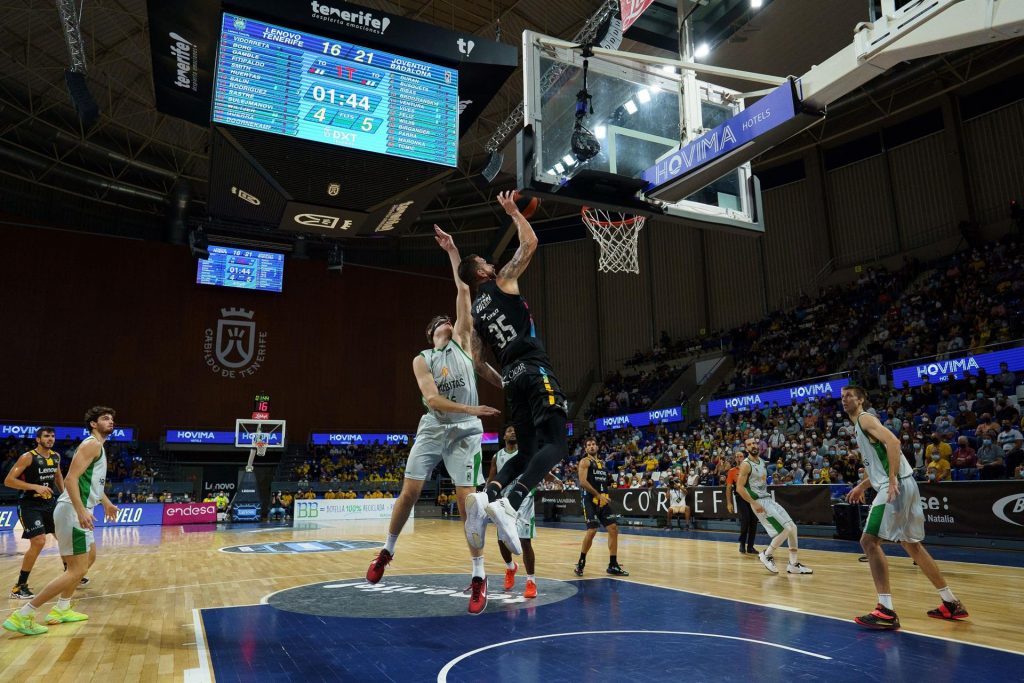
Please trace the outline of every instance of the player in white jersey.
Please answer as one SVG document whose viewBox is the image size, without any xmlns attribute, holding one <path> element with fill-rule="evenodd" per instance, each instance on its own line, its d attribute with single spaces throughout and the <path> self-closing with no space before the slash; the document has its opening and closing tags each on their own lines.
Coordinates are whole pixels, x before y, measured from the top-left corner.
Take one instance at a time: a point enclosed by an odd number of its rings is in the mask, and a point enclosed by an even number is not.
<svg viewBox="0 0 1024 683">
<path fill-rule="evenodd" d="M 810 574 L 814 571 L 798 562 L 798 537 L 796 525 L 784 508 L 772 498 L 767 488 L 767 473 L 764 460 L 760 458 L 760 447 L 758 438 L 750 437 L 745 440 L 746 458 L 739 467 L 736 490 L 744 500 L 748 502 L 760 522 L 772 540 L 769 546 L 759 553 L 759 559 L 770 572 L 777 574 L 778 570 L 774 561 L 774 552 L 786 541 L 789 553 L 787 572 L 791 574 Z"/>
<path fill-rule="evenodd" d="M 115 410 L 102 406 L 94 406 L 86 412 L 84 419 L 91 433 L 76 449 L 65 481 L 65 488 L 58 500 L 54 513 L 54 525 L 59 551 L 66 566 L 65 572 L 53 580 L 28 603 L 9 617 L 3 624 L 4 629 L 30 635 L 36 635 L 47 632 L 47 627 L 35 623 L 35 612 L 54 597 L 60 595 L 58 602 L 46 616 L 48 625 L 87 620 L 87 615 L 72 610 L 70 600 L 88 569 L 95 560 L 93 508 L 102 502 L 106 519 L 111 522 L 116 519 L 117 509 L 107 497 L 104 491 L 107 465 L 104 444 L 114 428 Z"/>
<path fill-rule="evenodd" d="M 536 534 L 535 519 L 535 498 L 536 488 L 524 500 L 518 511 L 516 526 L 522 549 L 522 554 L 527 575 L 523 598 L 535 598 L 537 594 L 535 574 L 535 554 L 531 543 Z M 492 481 L 503 466 L 518 453 L 517 440 L 514 426 L 509 425 L 504 432 L 505 447 L 499 450 L 492 459 L 487 482 Z M 506 566 L 504 590 L 509 591 L 514 587 L 515 575 L 518 570 L 518 565 L 513 559 L 512 552 L 499 537 L 499 551 Z M 561 481 L 549 473 L 544 480 L 556 483 L 561 489 Z M 506 489 L 511 489 L 512 483 Z"/>
<path fill-rule="evenodd" d="M 455 485 L 460 516 L 465 523 L 465 498 L 481 483 L 481 438 L 483 429 L 480 417 L 497 415 L 499 410 L 479 404 L 476 380 L 477 369 L 487 373 L 489 368 L 475 368 L 471 347 L 470 289 L 458 278 L 459 253 L 450 237 L 435 225 L 436 240 L 449 254 L 457 286 L 456 319 L 454 323 L 446 316 L 435 316 L 425 331 L 433 347 L 420 352 L 413 360 L 413 369 L 426 411 L 419 423 L 414 443 L 407 460 L 402 489 L 393 509 L 385 546 L 371 563 L 366 574 L 367 582 L 378 583 L 392 558 L 398 537 L 427 479 L 442 459 Z M 480 614 L 486 606 L 487 589 L 482 548 L 470 547 L 472 574 L 469 613 Z M 486 378 L 500 386 L 500 377 L 491 369 Z"/>
<path fill-rule="evenodd" d="M 855 618 L 856 623 L 877 630 L 897 630 L 900 624 L 892 603 L 887 560 L 881 546 L 881 540 L 899 542 L 941 595 L 942 605 L 926 613 L 931 617 L 957 621 L 969 616 L 963 605 L 950 590 L 936 563 L 921 543 L 925 536 L 924 519 L 918 487 L 910 464 L 902 454 L 899 440 L 876 416 L 866 412 L 867 394 L 862 387 L 848 386 L 842 389 L 841 404 L 855 426 L 855 434 L 867 476 L 847 496 L 849 503 L 861 503 L 869 485 L 877 491 L 860 543 L 868 560 L 878 596 L 878 606 L 870 614 Z"/>
</svg>

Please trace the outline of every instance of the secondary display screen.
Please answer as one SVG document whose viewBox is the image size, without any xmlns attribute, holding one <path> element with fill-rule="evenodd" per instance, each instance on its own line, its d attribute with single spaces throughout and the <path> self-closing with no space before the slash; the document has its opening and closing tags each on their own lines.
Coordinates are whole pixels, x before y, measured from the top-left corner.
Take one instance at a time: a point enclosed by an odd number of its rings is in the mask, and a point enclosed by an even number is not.
<svg viewBox="0 0 1024 683">
<path fill-rule="evenodd" d="M 213 100 L 213 122 L 454 167 L 457 161 L 458 131 L 458 72 L 454 69 L 225 13 L 220 37 Z"/>
<path fill-rule="evenodd" d="M 198 261 L 197 284 L 215 285 L 263 291 L 282 292 L 284 254 L 209 245 L 208 250 L 210 255 L 208 259 Z"/>
</svg>

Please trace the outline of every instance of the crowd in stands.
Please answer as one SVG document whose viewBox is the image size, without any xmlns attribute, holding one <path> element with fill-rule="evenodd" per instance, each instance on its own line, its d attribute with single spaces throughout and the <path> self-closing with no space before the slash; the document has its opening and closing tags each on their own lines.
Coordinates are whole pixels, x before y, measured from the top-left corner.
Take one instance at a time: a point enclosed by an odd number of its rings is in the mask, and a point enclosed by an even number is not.
<svg viewBox="0 0 1024 683">
<path fill-rule="evenodd" d="M 955 254 L 936 266 L 913 291 L 889 306 L 866 349 L 865 354 L 854 361 L 857 366 L 868 362 L 891 364 L 934 355 L 943 358 L 981 352 L 982 347 L 1018 339 L 1024 336 L 1024 316 L 1020 315 L 1024 293 L 1024 249 L 1021 242 L 990 242 L 982 247 Z"/>
<path fill-rule="evenodd" d="M 297 465 L 287 478 L 301 482 L 312 482 L 336 484 L 399 484 L 404 476 L 404 468 L 409 446 L 375 445 L 323 446 L 313 446 L 304 462 Z"/>
<path fill-rule="evenodd" d="M 619 372 L 610 373 L 605 379 L 601 390 L 586 411 L 586 417 L 591 420 L 602 417 L 607 417 L 645 410 L 672 385 L 686 368 L 675 368 L 662 364 L 653 369 L 625 375 Z"/>
</svg>

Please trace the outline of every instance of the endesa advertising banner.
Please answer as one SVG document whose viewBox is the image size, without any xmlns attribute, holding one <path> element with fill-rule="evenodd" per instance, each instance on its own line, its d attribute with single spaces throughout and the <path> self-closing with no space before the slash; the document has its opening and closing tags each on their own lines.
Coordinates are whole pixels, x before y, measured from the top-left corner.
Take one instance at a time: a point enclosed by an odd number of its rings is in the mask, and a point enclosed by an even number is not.
<svg viewBox="0 0 1024 683">
<path fill-rule="evenodd" d="M 212 503 L 183 503 L 179 504 L 164 504 L 163 509 L 162 524 L 167 525 L 213 523 L 217 521 L 216 512 L 216 505 Z"/>
</svg>

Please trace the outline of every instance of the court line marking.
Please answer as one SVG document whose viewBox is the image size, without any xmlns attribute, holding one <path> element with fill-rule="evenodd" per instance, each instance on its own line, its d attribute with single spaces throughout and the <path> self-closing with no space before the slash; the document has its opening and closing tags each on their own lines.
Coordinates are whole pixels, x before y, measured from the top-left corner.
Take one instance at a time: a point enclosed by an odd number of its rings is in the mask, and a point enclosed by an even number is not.
<svg viewBox="0 0 1024 683">
<path fill-rule="evenodd" d="M 550 634 L 527 637 L 487 645 L 465 653 L 449 661 L 439 672 L 437 678 L 437 683 L 447 683 L 447 677 L 450 670 L 461 661 L 484 651 L 496 648 L 528 641 L 584 635 L 627 634 L 662 634 L 705 637 L 747 642 L 773 647 L 790 651 L 824 660 L 833 660 L 827 656 L 776 643 L 735 636 L 707 633 L 654 630 L 605 630 L 603 631 L 584 631 Z"/>
<path fill-rule="evenodd" d="M 783 609 L 787 611 L 793 611 L 767 603 L 757 603 L 720 595 L 699 592 L 673 587 L 668 587 L 652 583 L 642 583 L 625 578 L 617 580 L 643 586 L 648 586 L 690 594 L 736 602 L 747 605 L 765 607 L 772 609 Z M 1016 651 L 1004 648 L 965 641 L 950 637 L 913 631 L 901 628 L 898 632 L 913 635 L 942 640 L 960 645 L 979 647 L 1024 657 L 1024 652 Z M 803 610 L 799 610 L 802 614 L 830 619 L 850 624 L 854 620 Z"/>
<path fill-rule="evenodd" d="M 212 683 L 209 658 L 210 654 L 206 642 L 204 628 L 201 619 L 199 608 L 193 608 L 193 624 L 196 640 L 196 645 L 199 663 L 197 668 L 184 670 L 184 679 L 185 683 Z"/>
</svg>

